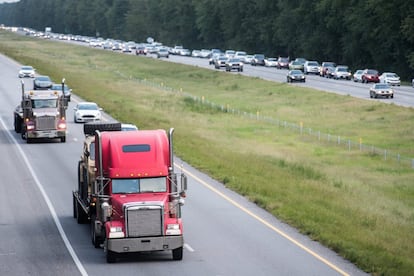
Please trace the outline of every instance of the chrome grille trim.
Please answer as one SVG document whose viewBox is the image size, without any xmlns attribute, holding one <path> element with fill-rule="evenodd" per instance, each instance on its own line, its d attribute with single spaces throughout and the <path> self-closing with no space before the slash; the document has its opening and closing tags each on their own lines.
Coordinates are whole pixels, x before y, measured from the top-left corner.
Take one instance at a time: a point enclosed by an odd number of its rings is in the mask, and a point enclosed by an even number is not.
<svg viewBox="0 0 414 276">
<path fill-rule="evenodd" d="M 162 204 L 154 204 L 137 203 L 133 204 L 127 204 L 124 206 L 124 210 L 126 225 L 126 237 L 145 237 L 162 236 L 164 227 L 163 214 L 164 212 Z"/>
</svg>

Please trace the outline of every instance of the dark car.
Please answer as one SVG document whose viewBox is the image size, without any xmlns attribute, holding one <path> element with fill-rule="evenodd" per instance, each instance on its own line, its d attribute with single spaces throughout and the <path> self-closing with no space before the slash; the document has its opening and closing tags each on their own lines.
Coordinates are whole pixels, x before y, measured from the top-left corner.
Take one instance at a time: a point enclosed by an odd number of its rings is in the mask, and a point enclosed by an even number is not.
<svg viewBox="0 0 414 276">
<path fill-rule="evenodd" d="M 254 66 L 260 65 L 261 66 L 265 66 L 265 56 L 262 54 L 255 54 L 253 57 L 252 62 L 251 60 L 251 65 Z"/>
<path fill-rule="evenodd" d="M 71 95 L 72 89 L 69 88 L 67 84 L 64 84 L 64 89 L 63 94 L 64 92 L 64 97 L 66 98 L 68 102 L 71 101 Z M 62 84 L 53 83 L 50 89 L 52 90 L 61 91 L 62 91 Z"/>
<path fill-rule="evenodd" d="M 374 83 L 378 83 L 379 81 L 379 74 L 377 70 L 371 69 L 365 69 L 362 74 L 361 78 L 363 83 L 373 82 Z"/>
<path fill-rule="evenodd" d="M 38 76 L 34 78 L 33 83 L 33 89 L 36 90 L 44 90 L 49 89 L 51 88 L 53 83 L 49 76 Z"/>
<path fill-rule="evenodd" d="M 287 82 L 304 82 L 306 81 L 306 77 L 304 73 L 300 70 L 290 70 L 287 75 Z"/>
<path fill-rule="evenodd" d="M 226 71 L 237 70 L 237 71 L 242 72 L 243 70 L 243 62 L 238 58 L 230 58 L 225 62 L 226 70 Z"/>
<path fill-rule="evenodd" d="M 277 65 L 275 66 L 279 69 L 283 69 L 282 68 L 288 69 L 289 68 L 289 64 L 290 60 L 289 57 L 279 57 L 277 61 Z"/>
</svg>

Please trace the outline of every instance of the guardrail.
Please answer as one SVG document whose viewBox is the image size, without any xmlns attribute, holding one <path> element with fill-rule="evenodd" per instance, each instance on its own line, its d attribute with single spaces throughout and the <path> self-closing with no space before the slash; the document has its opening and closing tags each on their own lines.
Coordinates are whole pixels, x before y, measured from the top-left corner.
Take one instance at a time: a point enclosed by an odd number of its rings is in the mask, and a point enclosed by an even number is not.
<svg viewBox="0 0 414 276">
<path fill-rule="evenodd" d="M 414 169 L 414 158 L 403 156 L 398 153 L 385 149 L 383 149 L 370 145 L 363 144 L 361 139 L 357 142 L 351 140 L 351 139 L 338 135 L 327 133 L 323 133 L 317 130 L 316 131 L 311 128 L 303 127 L 302 123 L 297 124 L 283 120 L 277 119 L 271 117 L 263 116 L 258 112 L 255 114 L 234 109 L 232 109 L 227 105 L 222 105 L 211 102 L 202 97 L 195 96 L 183 91 L 182 89 L 177 89 L 165 86 L 163 83 L 154 83 L 144 79 L 140 79 L 129 76 L 126 76 L 119 72 L 116 72 L 122 77 L 139 82 L 139 83 L 173 93 L 180 94 L 185 97 L 188 97 L 201 104 L 208 106 L 212 109 L 239 116 L 243 116 L 251 119 L 266 122 L 271 124 L 298 132 L 301 135 L 307 135 L 314 138 L 318 141 L 333 145 L 344 147 L 349 151 L 355 150 L 369 154 L 373 156 L 378 156 L 378 159 L 384 161 L 394 161 L 401 165 Z"/>
</svg>

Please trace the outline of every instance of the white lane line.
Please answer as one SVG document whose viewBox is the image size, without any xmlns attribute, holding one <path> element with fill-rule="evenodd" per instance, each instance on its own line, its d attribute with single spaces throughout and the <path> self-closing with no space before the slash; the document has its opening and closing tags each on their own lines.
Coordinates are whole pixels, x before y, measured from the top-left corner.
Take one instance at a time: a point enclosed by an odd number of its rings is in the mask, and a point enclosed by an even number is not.
<svg viewBox="0 0 414 276">
<path fill-rule="evenodd" d="M 81 275 L 86 276 L 88 275 L 86 271 L 75 252 L 68 239 L 59 220 L 55 210 L 50 200 L 38 178 L 35 172 L 27 158 L 27 157 L 21 147 L 17 142 L 8 129 L 5 123 L 1 117 L 0 122 L 3 128 L 7 133 L 9 137 L 13 142 L 16 146 L 26 165 L 35 182 L 43 197 L 48 207 L 53 219 L 55 224 L 64 243 L 71 256 L 79 271 Z"/>
<path fill-rule="evenodd" d="M 267 221 L 246 208 L 212 186 L 180 166 L 178 165 L 174 165 L 179 168 L 185 172 L 204 186 L 244 212 L 252 217 L 272 230 L 288 240 L 320 261 L 333 269 L 339 273 L 344 276 L 348 276 L 350 275 L 326 259 L 316 253 L 290 236 Z"/>
<path fill-rule="evenodd" d="M 188 251 L 193 252 L 195 251 L 191 246 L 186 243 L 184 243 L 184 246 Z"/>
</svg>

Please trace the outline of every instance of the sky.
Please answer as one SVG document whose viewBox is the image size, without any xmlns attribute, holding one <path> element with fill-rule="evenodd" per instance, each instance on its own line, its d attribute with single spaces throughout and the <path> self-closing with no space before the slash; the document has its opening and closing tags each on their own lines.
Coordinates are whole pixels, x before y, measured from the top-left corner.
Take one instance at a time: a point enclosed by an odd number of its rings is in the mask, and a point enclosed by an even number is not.
<svg viewBox="0 0 414 276">
<path fill-rule="evenodd" d="M 20 0 L 0 0 L 0 3 L 12 2 L 16 2 Z"/>
</svg>

